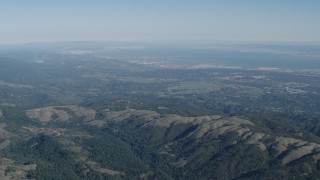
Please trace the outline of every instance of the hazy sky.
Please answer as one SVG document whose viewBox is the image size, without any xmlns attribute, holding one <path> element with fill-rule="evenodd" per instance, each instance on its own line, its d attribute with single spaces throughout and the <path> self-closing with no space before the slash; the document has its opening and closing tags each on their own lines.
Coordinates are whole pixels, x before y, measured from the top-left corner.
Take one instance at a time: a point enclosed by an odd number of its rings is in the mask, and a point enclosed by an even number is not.
<svg viewBox="0 0 320 180">
<path fill-rule="evenodd" d="M 206 40 L 251 41 L 320 41 L 320 0 L 0 0 L 0 43 L 47 41 L 92 40 L 136 40 L 140 41 L 153 40 Z"/>
</svg>

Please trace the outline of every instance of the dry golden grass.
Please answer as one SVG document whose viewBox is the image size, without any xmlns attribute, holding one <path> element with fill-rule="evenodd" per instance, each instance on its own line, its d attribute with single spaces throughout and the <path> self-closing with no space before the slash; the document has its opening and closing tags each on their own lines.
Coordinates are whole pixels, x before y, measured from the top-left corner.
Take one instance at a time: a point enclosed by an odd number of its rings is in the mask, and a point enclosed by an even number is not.
<svg viewBox="0 0 320 180">
<path fill-rule="evenodd" d="M 318 144 L 305 141 L 299 139 L 283 137 L 276 137 L 276 142 L 273 147 L 277 152 L 277 156 L 281 155 L 282 153 L 286 152 L 286 154 L 282 159 L 282 164 L 284 165 L 293 161 L 299 159 L 304 156 L 313 154 L 314 153 L 320 152 L 320 145 Z"/>
<path fill-rule="evenodd" d="M 16 164 L 15 161 L 12 160 L 7 158 L 1 157 L 0 158 L 0 179 L 3 180 L 22 179 L 26 179 L 27 171 L 36 169 L 36 164 L 27 164 L 29 165 Z M 9 171 L 7 170 L 12 169 Z"/>
<path fill-rule="evenodd" d="M 55 121 L 68 122 L 72 117 L 74 115 L 78 118 L 82 118 L 83 120 L 88 121 L 94 119 L 96 115 L 96 111 L 92 109 L 71 105 L 73 106 L 52 106 L 27 110 L 26 114 L 29 118 L 36 119 L 42 122 L 43 123 L 47 123 L 51 121 Z M 70 110 L 72 113 L 74 114 L 70 114 Z"/>
</svg>

